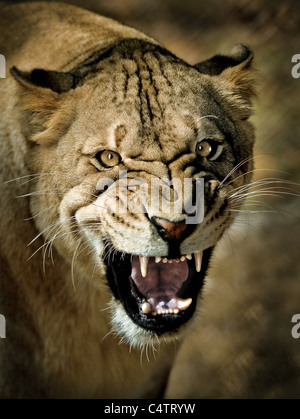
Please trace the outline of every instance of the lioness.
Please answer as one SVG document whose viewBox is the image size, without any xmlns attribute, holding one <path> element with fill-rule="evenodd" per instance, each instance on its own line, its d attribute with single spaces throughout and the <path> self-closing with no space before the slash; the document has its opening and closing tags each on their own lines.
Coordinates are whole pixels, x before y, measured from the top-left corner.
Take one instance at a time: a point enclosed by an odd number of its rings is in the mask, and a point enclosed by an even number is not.
<svg viewBox="0 0 300 419">
<path fill-rule="evenodd" d="M 252 166 L 253 129 L 248 119 L 251 114 L 254 89 L 251 50 L 240 44 L 228 56 L 218 55 L 197 65 L 190 65 L 169 52 L 156 41 L 142 33 L 111 20 L 66 4 L 37 2 L 12 6 L 1 3 L 0 25 L 1 29 L 0 50 L 7 60 L 7 79 L 0 79 L 1 147 L 1 253 L 0 312 L 6 318 L 6 339 L 0 339 L 0 397 L 132 397 L 137 398 L 162 396 L 175 353 L 174 342 L 183 336 L 196 318 L 204 279 L 214 247 L 232 221 L 234 212 L 243 202 L 232 199 L 234 190 L 249 183 Z"/>
</svg>

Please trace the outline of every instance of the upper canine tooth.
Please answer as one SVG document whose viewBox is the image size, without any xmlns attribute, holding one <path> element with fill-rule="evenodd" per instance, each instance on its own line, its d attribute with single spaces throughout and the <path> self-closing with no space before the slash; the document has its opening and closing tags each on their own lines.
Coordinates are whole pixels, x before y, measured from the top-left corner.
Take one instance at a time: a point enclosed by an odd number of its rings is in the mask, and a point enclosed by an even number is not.
<svg viewBox="0 0 300 419">
<path fill-rule="evenodd" d="M 159 263 L 161 261 L 161 257 L 157 256 L 155 258 L 155 263 Z"/>
<path fill-rule="evenodd" d="M 140 262 L 140 267 L 141 273 L 143 277 L 146 277 L 147 273 L 147 267 L 149 258 L 144 256 L 140 256 L 139 258 Z"/>
<path fill-rule="evenodd" d="M 202 258 L 202 252 L 195 252 L 194 255 L 195 259 L 195 263 L 196 271 L 199 272 L 200 272 L 201 268 Z"/>
</svg>

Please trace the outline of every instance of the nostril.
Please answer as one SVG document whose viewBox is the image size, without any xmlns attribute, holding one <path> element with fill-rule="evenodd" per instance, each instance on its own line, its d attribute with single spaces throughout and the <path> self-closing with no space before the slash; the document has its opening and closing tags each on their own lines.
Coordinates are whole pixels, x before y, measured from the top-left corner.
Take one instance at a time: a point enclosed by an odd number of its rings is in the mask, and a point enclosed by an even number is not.
<svg viewBox="0 0 300 419">
<path fill-rule="evenodd" d="M 165 240 L 180 240 L 183 234 L 187 227 L 187 225 L 185 221 L 177 222 L 172 222 L 163 218 L 157 217 L 153 217 L 152 216 L 151 221 L 156 228 L 161 237 Z"/>
</svg>

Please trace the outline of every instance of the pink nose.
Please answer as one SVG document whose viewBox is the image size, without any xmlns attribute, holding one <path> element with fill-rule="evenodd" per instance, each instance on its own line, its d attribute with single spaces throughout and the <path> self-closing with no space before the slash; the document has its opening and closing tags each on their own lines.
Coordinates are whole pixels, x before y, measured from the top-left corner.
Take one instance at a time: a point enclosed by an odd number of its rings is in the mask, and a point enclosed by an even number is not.
<svg viewBox="0 0 300 419">
<path fill-rule="evenodd" d="M 186 221 L 176 222 L 171 222 L 165 219 L 157 217 L 152 217 L 151 220 L 152 222 L 155 226 L 158 232 L 164 240 L 179 240 L 181 237 L 187 226 L 188 225 L 184 222 Z"/>
</svg>

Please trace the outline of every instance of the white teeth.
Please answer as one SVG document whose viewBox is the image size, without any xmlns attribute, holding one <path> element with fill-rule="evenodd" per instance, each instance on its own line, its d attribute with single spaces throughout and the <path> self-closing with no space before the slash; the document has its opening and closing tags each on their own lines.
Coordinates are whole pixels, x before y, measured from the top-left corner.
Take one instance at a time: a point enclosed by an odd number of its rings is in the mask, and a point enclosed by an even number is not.
<svg viewBox="0 0 300 419">
<path fill-rule="evenodd" d="M 192 301 L 192 298 L 183 299 L 177 298 L 177 303 L 178 309 L 182 311 L 187 309 L 190 305 Z"/>
<path fill-rule="evenodd" d="M 200 272 L 201 268 L 202 258 L 202 252 L 195 252 L 194 255 L 195 259 L 195 263 L 196 271 L 199 272 Z"/>
<path fill-rule="evenodd" d="M 143 312 L 146 314 L 149 314 L 151 311 L 151 304 L 148 302 L 144 302 L 141 307 Z"/>
<path fill-rule="evenodd" d="M 186 254 L 188 255 L 184 255 L 180 256 L 180 258 L 173 259 L 169 259 L 166 257 L 155 256 L 155 263 L 163 262 L 164 263 L 171 263 L 175 262 L 177 263 L 185 261 L 186 259 L 191 260 L 192 258 L 192 254 Z"/>
<path fill-rule="evenodd" d="M 139 257 L 140 261 L 140 267 L 141 273 L 143 277 L 146 277 L 147 273 L 147 267 L 149 258 L 144 256 L 141 256 Z"/>
<path fill-rule="evenodd" d="M 143 302 L 141 306 L 141 310 L 146 314 L 151 314 L 152 316 L 168 314 L 177 314 L 181 311 L 185 310 L 189 307 L 192 302 L 192 298 L 183 299 L 176 297 L 174 299 L 169 302 L 169 304 L 173 305 L 174 308 L 170 308 L 166 307 L 160 308 L 156 311 L 152 309 L 154 301 L 150 298 L 149 300 Z"/>
</svg>

